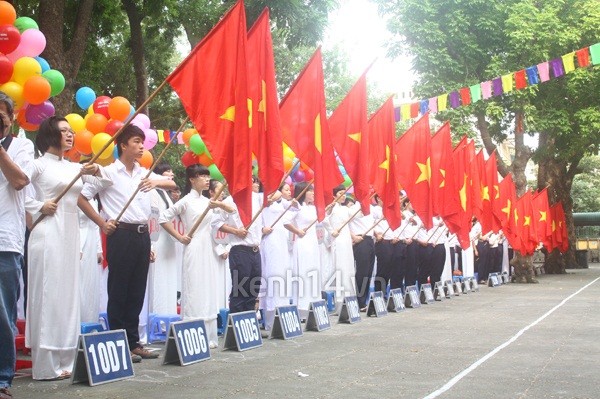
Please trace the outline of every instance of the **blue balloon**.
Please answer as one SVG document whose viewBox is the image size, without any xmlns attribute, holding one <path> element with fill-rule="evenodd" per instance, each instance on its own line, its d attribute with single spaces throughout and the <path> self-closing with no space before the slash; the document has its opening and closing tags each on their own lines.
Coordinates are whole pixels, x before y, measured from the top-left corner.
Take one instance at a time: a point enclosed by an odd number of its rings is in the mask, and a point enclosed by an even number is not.
<svg viewBox="0 0 600 399">
<path fill-rule="evenodd" d="M 133 105 L 130 104 L 130 112 L 128 116 L 128 119 L 132 117 L 131 116 L 135 113 L 135 107 L 134 109 Z"/>
<path fill-rule="evenodd" d="M 292 169 L 291 175 L 292 174 L 293 174 L 297 171 L 299 170 L 300 166 L 300 162 L 296 163 L 297 159 L 298 158 L 294 158 L 293 162 L 295 165 Z"/>
<path fill-rule="evenodd" d="M 115 144 L 113 151 L 113 156 L 115 160 L 119 159 L 118 148 L 117 144 L 116 146 Z"/>
<path fill-rule="evenodd" d="M 77 90 L 75 97 L 77 105 L 83 110 L 87 110 L 94 102 L 96 98 L 96 94 L 91 88 L 87 87 L 82 87 Z"/>
<path fill-rule="evenodd" d="M 51 68 L 48 62 L 43 58 L 38 56 L 38 57 L 33 58 L 40 64 L 42 69 L 42 73 L 43 73 L 51 69 Z"/>
</svg>

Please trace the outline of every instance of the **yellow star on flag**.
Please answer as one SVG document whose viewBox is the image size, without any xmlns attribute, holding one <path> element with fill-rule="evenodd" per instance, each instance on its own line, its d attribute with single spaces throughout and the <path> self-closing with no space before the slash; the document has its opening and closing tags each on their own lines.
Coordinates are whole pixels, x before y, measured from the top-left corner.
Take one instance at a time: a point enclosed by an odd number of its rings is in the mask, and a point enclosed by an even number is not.
<svg viewBox="0 0 600 399">
<path fill-rule="evenodd" d="M 386 154 L 386 158 L 385 159 L 378 167 L 386 170 L 386 182 L 389 182 L 389 176 L 390 170 L 389 166 L 390 162 L 390 147 L 387 145 L 386 144 L 385 150 Z"/>
<path fill-rule="evenodd" d="M 494 185 L 493 188 L 494 186 L 495 194 L 494 199 L 498 199 L 500 198 L 499 187 L 498 185 Z"/>
<path fill-rule="evenodd" d="M 524 216 L 524 222 L 523 226 L 528 226 L 530 225 L 530 221 L 531 217 L 529 216 Z"/>
<path fill-rule="evenodd" d="M 315 143 L 315 146 L 319 153 L 322 154 L 322 142 L 321 131 L 320 114 L 318 114 L 315 120 L 315 135 L 314 139 Z"/>
<path fill-rule="evenodd" d="M 554 220 L 552 220 L 552 232 L 555 232 L 556 228 L 556 224 Z"/>
<path fill-rule="evenodd" d="M 481 188 L 481 192 L 482 200 L 485 200 L 490 201 L 489 188 L 487 185 L 482 185 Z"/>
<path fill-rule="evenodd" d="M 420 174 L 415 184 L 417 184 L 421 182 L 426 181 L 430 183 L 431 176 L 431 172 L 430 157 L 428 157 L 425 163 L 421 163 L 417 162 L 417 165 L 420 171 Z"/>
<path fill-rule="evenodd" d="M 509 216 L 511 207 L 511 202 L 508 198 L 506 207 L 501 209 L 502 212 L 505 213 L 506 213 L 507 217 Z"/>
<path fill-rule="evenodd" d="M 439 188 L 445 187 L 445 181 L 446 171 L 444 169 L 440 169 L 439 171 L 443 178 L 439 186 Z"/>
<path fill-rule="evenodd" d="M 517 209 L 514 209 L 514 215 L 515 223 L 518 227 L 518 222 L 519 218 Z"/>
<path fill-rule="evenodd" d="M 355 141 L 360 144 L 361 144 L 362 138 L 362 133 L 360 132 L 356 133 L 353 133 L 348 135 L 349 138 Z"/>
<path fill-rule="evenodd" d="M 466 211 L 467 195 L 466 196 L 467 188 L 467 178 L 468 178 L 467 174 L 464 174 L 464 181 L 463 185 L 460 190 L 459 193 L 461 204 L 463 211 Z"/>
<path fill-rule="evenodd" d="M 540 219 L 539 220 L 540 222 L 545 221 L 547 221 L 547 212 L 543 211 L 539 211 L 540 215 Z"/>
<path fill-rule="evenodd" d="M 220 119 L 223 119 L 228 120 L 232 122 L 234 122 L 235 118 L 235 105 L 232 105 L 226 109 L 224 114 L 220 116 Z"/>
</svg>

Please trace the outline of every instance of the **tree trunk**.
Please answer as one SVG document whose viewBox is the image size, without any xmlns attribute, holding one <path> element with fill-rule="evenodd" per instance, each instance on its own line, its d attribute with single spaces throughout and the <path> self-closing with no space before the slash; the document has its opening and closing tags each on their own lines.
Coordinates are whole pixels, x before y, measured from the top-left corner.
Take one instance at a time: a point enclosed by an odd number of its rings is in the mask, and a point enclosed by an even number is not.
<svg viewBox="0 0 600 399">
<path fill-rule="evenodd" d="M 145 60 L 143 35 L 141 23 L 143 18 L 142 14 L 133 0 L 122 0 L 123 7 L 127 13 L 130 29 L 130 37 L 129 44 L 133 59 L 134 68 L 136 83 L 136 103 L 138 106 L 144 103 L 148 97 L 148 77 Z M 141 112 L 149 116 L 148 107 L 145 107 Z"/>
<path fill-rule="evenodd" d="M 64 91 L 59 95 L 53 98 L 52 102 L 55 106 L 57 115 L 65 115 L 71 112 L 76 85 L 76 81 L 83 57 L 89 32 L 94 0 L 82 0 L 78 1 L 77 15 L 72 40 L 66 44 L 64 40 L 64 22 L 65 4 L 64 0 L 41 0 L 39 4 L 38 21 L 40 30 L 44 33 L 47 44 L 42 56 L 47 59 L 53 69 L 59 70 L 65 78 L 66 84 Z"/>
<path fill-rule="evenodd" d="M 524 256 L 519 252 L 515 250 L 515 255 L 510 262 L 514 269 L 513 282 L 518 283 L 539 283 L 534 277 L 535 273 L 534 272 L 533 265 L 532 256 Z"/>
<path fill-rule="evenodd" d="M 549 199 L 551 203 L 562 202 L 565 213 L 565 218 L 569 239 L 569 248 L 565 254 L 562 254 L 556 249 L 546 255 L 544 266 L 546 273 L 551 274 L 565 274 L 567 268 L 578 268 L 580 267 L 576 261 L 575 254 L 575 245 L 576 241 L 573 217 L 573 203 L 571 195 L 572 184 L 576 173 L 578 173 L 578 166 L 583 154 L 578 154 L 571 159 L 571 163 L 568 165 L 564 162 L 557 160 L 553 155 L 555 152 L 555 146 L 554 139 L 548 134 L 543 131 L 540 135 L 540 146 L 546 148 L 545 156 L 539 161 L 538 180 L 538 189 L 548 188 Z"/>
</svg>

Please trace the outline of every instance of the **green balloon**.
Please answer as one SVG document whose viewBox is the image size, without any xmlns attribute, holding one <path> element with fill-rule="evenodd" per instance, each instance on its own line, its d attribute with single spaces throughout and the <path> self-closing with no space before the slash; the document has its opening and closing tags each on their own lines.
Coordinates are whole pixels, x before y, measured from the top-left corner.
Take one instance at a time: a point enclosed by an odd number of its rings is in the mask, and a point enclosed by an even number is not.
<svg viewBox="0 0 600 399">
<path fill-rule="evenodd" d="M 206 147 L 202 139 L 199 134 L 194 134 L 190 139 L 189 144 L 190 150 L 197 155 L 199 155 L 203 153 L 206 149 Z"/>
<path fill-rule="evenodd" d="M 211 178 L 218 180 L 223 180 L 224 178 L 222 174 L 219 170 L 215 164 L 212 164 L 208 166 L 208 169 L 210 173 Z"/>
<path fill-rule="evenodd" d="M 352 181 L 348 175 L 346 175 L 344 176 L 344 180 L 343 184 L 345 187 L 349 187 L 352 183 Z"/>
<path fill-rule="evenodd" d="M 39 31 L 39 27 L 35 20 L 29 17 L 20 17 L 15 20 L 14 25 L 18 30 L 21 34 L 26 30 L 31 29 L 38 29 Z"/>
<path fill-rule="evenodd" d="M 51 96 L 56 96 L 64 90 L 65 86 L 65 79 L 61 72 L 51 69 L 43 73 L 42 75 L 49 83 L 51 87 Z"/>
</svg>

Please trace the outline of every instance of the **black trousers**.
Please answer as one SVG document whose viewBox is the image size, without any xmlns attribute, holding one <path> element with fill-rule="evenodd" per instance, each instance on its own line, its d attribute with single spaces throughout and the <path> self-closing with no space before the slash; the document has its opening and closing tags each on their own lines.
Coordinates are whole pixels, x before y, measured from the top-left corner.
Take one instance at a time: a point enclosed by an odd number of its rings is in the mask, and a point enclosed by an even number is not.
<svg viewBox="0 0 600 399">
<path fill-rule="evenodd" d="M 438 244 L 430 248 L 431 250 L 430 261 L 432 265 L 430 276 L 430 282 L 433 288 L 436 282 L 441 281 L 441 278 L 443 271 L 446 258 L 445 244 Z"/>
<path fill-rule="evenodd" d="M 460 246 L 449 247 L 450 250 L 451 262 L 452 271 L 458 270 L 462 272 L 462 250 Z"/>
<path fill-rule="evenodd" d="M 356 288 L 358 303 L 360 308 L 365 307 L 368 300 L 370 280 L 373 273 L 375 257 L 374 245 L 373 238 L 369 236 L 365 236 L 362 241 L 353 245 L 353 250 L 356 267 L 355 275 L 357 290 Z"/>
<path fill-rule="evenodd" d="M 403 242 L 398 242 L 392 245 L 393 249 L 393 255 L 391 272 L 390 283 L 390 289 L 402 288 L 404 292 L 404 282 L 406 271 L 406 251 L 407 245 Z"/>
<path fill-rule="evenodd" d="M 490 263 L 490 248 L 487 242 L 482 241 L 478 241 L 476 246 L 478 254 L 478 256 L 475 260 L 474 265 L 474 271 L 478 273 L 478 279 L 481 281 L 487 281 L 490 271 L 489 267 Z"/>
<path fill-rule="evenodd" d="M 387 292 L 387 285 L 391 278 L 393 266 L 394 247 L 390 240 L 383 240 L 383 239 L 376 243 L 375 244 L 375 252 L 377 259 L 377 267 L 376 276 L 374 284 L 374 292 L 382 291 L 385 297 Z"/>
<path fill-rule="evenodd" d="M 108 322 L 112 330 L 125 329 L 131 351 L 139 346 L 139 336 L 138 329 L 140 312 L 143 306 L 147 283 L 151 246 L 149 232 L 143 233 L 122 229 L 116 229 L 114 233 L 107 237 L 107 259 L 109 272 L 108 279 L 108 299 L 107 310 Z"/>
<path fill-rule="evenodd" d="M 261 258 L 260 253 L 256 248 L 242 245 L 236 245 L 231 248 L 229 255 L 229 260 L 232 283 L 232 290 L 230 296 L 230 312 L 234 313 L 254 310 L 256 300 L 259 294 L 261 281 Z"/>
<path fill-rule="evenodd" d="M 414 241 L 407 245 L 406 250 L 405 286 L 411 286 L 417 283 L 419 268 L 419 249 L 420 245 L 415 241 Z"/>
</svg>

